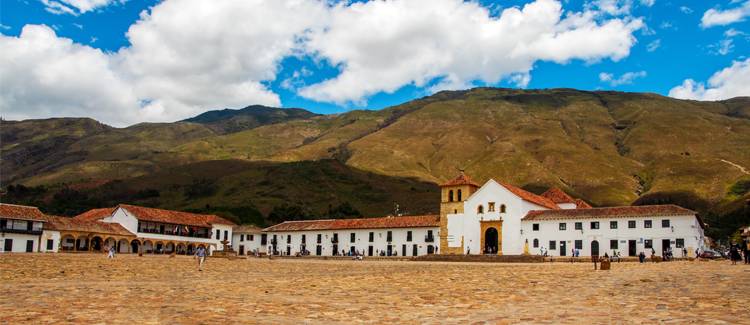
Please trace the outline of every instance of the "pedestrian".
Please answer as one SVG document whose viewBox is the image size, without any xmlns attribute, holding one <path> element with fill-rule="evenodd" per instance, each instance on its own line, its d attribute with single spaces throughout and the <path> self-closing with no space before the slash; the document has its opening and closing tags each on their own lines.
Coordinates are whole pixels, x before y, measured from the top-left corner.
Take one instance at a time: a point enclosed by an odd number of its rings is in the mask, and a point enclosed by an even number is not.
<svg viewBox="0 0 750 325">
<path fill-rule="evenodd" d="M 644 252 L 642 251 L 641 251 L 638 256 L 639 260 L 640 263 L 644 263 L 645 257 L 646 257 Z"/>
<path fill-rule="evenodd" d="M 750 241 L 748 241 L 744 246 L 744 258 L 745 264 L 750 264 Z"/>
<path fill-rule="evenodd" d="M 741 260 L 739 248 L 735 245 L 732 245 L 730 249 L 730 256 L 732 263 L 732 265 L 736 265 L 737 261 Z"/>
<path fill-rule="evenodd" d="M 203 246 L 199 246 L 195 254 L 195 258 L 197 258 L 198 262 L 198 270 L 201 271 L 207 254 L 205 249 Z"/>
<path fill-rule="evenodd" d="M 113 259 L 115 256 L 115 246 L 113 245 L 111 246 L 110 246 L 108 250 L 108 254 L 107 258 L 109 259 Z"/>
</svg>

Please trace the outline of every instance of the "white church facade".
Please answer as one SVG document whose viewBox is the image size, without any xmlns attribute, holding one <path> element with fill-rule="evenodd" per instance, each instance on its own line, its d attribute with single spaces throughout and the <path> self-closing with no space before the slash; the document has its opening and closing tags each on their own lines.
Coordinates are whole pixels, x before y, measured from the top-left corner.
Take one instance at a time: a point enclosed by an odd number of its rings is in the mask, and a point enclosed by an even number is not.
<svg viewBox="0 0 750 325">
<path fill-rule="evenodd" d="M 463 173 L 456 178 L 441 186 L 441 252 L 449 254 L 491 254 L 506 255 L 539 254 L 546 253 L 552 256 L 570 256 L 576 248 L 581 256 L 601 255 L 618 253 L 622 256 L 636 256 L 640 252 L 661 254 L 670 248 L 678 257 L 685 248 L 688 256 L 694 256 L 696 250 L 702 250 L 705 242 L 703 224 L 695 212 L 675 205 L 629 206 L 593 208 L 582 200 L 573 198 L 555 187 L 540 195 L 534 194 L 509 184 L 501 183 L 491 179 L 480 187 Z"/>
</svg>

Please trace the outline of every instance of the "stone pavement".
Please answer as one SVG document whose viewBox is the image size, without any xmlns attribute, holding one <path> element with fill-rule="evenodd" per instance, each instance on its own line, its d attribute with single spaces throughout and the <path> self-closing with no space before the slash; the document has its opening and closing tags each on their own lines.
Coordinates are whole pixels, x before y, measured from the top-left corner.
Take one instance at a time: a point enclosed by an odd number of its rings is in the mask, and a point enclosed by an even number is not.
<svg viewBox="0 0 750 325">
<path fill-rule="evenodd" d="M 599 324 L 603 323 L 750 324 L 750 266 L 733 266 L 727 261 L 672 262 L 655 264 L 615 263 L 611 271 L 594 271 L 589 263 L 504 264 L 389 261 L 346 261 L 242 259 L 234 260 L 210 258 L 203 272 L 197 272 L 195 261 L 189 257 L 119 255 L 114 261 L 97 254 L 0 254 L 0 323 L 123 323 L 152 324 L 295 323 L 351 324 L 355 322 L 374 323 L 543 323 Z"/>
</svg>

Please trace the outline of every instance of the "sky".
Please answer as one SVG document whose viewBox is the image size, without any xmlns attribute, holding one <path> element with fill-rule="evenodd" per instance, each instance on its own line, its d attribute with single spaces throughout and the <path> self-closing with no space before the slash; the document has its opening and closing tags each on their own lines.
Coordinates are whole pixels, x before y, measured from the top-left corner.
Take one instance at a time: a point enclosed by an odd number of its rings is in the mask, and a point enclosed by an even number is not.
<svg viewBox="0 0 750 325">
<path fill-rule="evenodd" d="M 380 109 L 439 92 L 483 86 L 532 89 L 565 87 L 586 90 L 611 90 L 655 93 L 682 99 L 717 100 L 750 95 L 750 0 L 669 0 L 507 1 L 405 0 L 375 1 L 257 0 L 1 0 L 0 5 L 0 117 L 10 120 L 57 117 L 89 117 L 120 127 L 142 122 L 169 122 L 188 118 L 209 110 L 244 107 L 256 104 L 281 107 L 300 107 L 319 113 L 340 113 L 355 109 Z"/>
</svg>

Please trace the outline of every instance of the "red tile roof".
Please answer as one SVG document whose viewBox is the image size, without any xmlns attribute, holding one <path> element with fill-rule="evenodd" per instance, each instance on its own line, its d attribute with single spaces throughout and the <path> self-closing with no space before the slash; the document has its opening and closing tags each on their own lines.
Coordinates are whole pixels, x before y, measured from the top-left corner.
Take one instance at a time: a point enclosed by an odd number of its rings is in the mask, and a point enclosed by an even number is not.
<svg viewBox="0 0 750 325">
<path fill-rule="evenodd" d="M 311 220 L 301 221 L 288 221 L 263 229 L 265 232 L 282 231 L 331 230 L 358 229 L 406 228 L 421 227 L 439 227 L 439 215 L 421 215 L 417 216 L 384 217 L 374 218 L 346 219 Z"/>
<path fill-rule="evenodd" d="M 233 232 L 234 234 L 238 234 L 242 233 L 243 234 L 247 233 L 252 234 L 258 234 L 262 232 L 262 228 L 258 227 L 254 225 L 239 225 L 241 226 L 237 226 L 233 227 Z"/>
<path fill-rule="evenodd" d="M 684 215 L 696 215 L 695 211 L 683 208 L 676 205 L 647 205 L 643 206 L 630 206 L 610 207 L 577 209 L 535 210 L 529 211 L 523 219 L 524 221 L 539 220 L 574 219 L 602 218 L 605 217 L 613 218 L 626 217 L 646 217 L 661 216 Z"/>
<path fill-rule="evenodd" d="M 549 199 L 532 193 L 524 190 L 515 186 L 505 183 L 499 183 L 513 193 L 521 198 L 526 201 L 533 203 L 542 207 L 545 207 L 554 210 L 559 209 L 556 203 Z"/>
<path fill-rule="evenodd" d="M 74 218 L 79 220 L 86 221 L 95 221 L 100 220 L 112 215 L 112 214 L 116 208 L 98 208 L 96 209 L 92 209 L 76 216 Z"/>
<path fill-rule="evenodd" d="M 449 186 L 468 185 L 476 187 L 480 186 L 476 183 L 467 175 L 462 171 L 458 176 L 451 180 L 447 182 L 440 185 L 442 187 Z"/>
<path fill-rule="evenodd" d="M 215 215 L 198 214 L 186 212 L 152 208 L 138 206 L 125 204 L 121 204 L 117 206 L 126 210 L 135 216 L 138 220 L 155 222 L 173 224 L 206 227 L 210 228 L 214 224 L 220 224 L 233 226 L 237 224 Z"/>
<path fill-rule="evenodd" d="M 577 208 L 580 209 L 587 209 L 592 208 L 592 206 L 583 200 L 581 199 L 576 199 L 575 202 Z"/>
<path fill-rule="evenodd" d="M 45 216 L 37 207 L 11 204 L 0 203 L 0 217 L 10 219 L 33 221 L 46 221 Z"/>
<path fill-rule="evenodd" d="M 87 221 L 76 218 L 53 216 L 46 216 L 47 222 L 44 226 L 44 230 L 70 231 L 108 235 L 135 237 L 136 236 L 121 225 L 117 223 L 109 223 L 98 221 Z"/>
<path fill-rule="evenodd" d="M 547 198 L 551 200 L 556 204 L 571 203 L 575 203 L 575 200 L 570 196 L 557 187 L 552 187 L 545 192 L 540 196 Z"/>
</svg>

